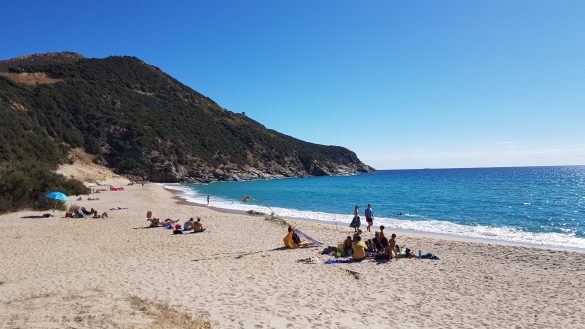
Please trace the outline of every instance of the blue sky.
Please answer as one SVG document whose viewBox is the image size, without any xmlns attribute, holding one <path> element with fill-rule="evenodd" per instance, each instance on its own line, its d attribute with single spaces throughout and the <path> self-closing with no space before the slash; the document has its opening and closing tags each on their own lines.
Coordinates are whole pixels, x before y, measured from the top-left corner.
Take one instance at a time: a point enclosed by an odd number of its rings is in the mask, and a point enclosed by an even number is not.
<svg viewBox="0 0 585 329">
<path fill-rule="evenodd" d="M 111 55 L 134 55 L 160 68 L 234 112 L 242 112 L 271 128 L 310 142 L 345 146 L 355 151 L 363 161 L 379 169 L 576 164 L 585 163 L 585 1 L 464 1 L 207 1 L 32 1 L 18 0 L 2 4 L 0 59 L 5 59 L 31 53 L 71 50 L 89 57 L 105 57 Z"/>
</svg>

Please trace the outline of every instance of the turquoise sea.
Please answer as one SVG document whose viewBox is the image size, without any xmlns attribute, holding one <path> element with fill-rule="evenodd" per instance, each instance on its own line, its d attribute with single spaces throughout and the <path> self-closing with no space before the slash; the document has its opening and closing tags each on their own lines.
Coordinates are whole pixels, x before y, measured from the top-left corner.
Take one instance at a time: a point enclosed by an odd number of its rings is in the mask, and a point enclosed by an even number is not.
<svg viewBox="0 0 585 329">
<path fill-rule="evenodd" d="M 567 166 L 563 167 L 534 167 L 455 169 L 384 170 L 369 174 L 339 177 L 320 177 L 249 181 L 245 182 L 219 182 L 207 184 L 185 184 L 166 187 L 182 191 L 186 200 L 205 205 L 207 195 L 211 195 L 211 206 L 228 209 L 247 210 L 252 209 L 264 212 L 274 212 L 282 216 L 327 221 L 347 226 L 351 220 L 354 206 L 359 204 L 362 224 L 366 224 L 363 213 L 368 203 L 373 205 L 376 225 L 383 224 L 392 229 L 409 230 L 540 246 L 585 250 L 585 166 Z M 248 202 L 243 202 L 242 198 L 247 195 L 251 197 Z"/>
</svg>

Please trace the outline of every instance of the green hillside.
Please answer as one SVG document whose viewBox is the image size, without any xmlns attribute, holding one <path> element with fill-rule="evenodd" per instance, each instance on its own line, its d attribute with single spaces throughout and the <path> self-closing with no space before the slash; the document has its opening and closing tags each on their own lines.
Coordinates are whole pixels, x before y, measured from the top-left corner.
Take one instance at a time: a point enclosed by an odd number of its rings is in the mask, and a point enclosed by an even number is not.
<svg viewBox="0 0 585 329">
<path fill-rule="evenodd" d="M 31 166 L 46 173 L 67 160 L 69 149 L 79 147 L 96 156 L 95 161 L 111 168 L 117 173 L 136 180 L 144 179 L 159 182 L 235 180 L 348 174 L 374 170 L 362 163 L 353 152 L 342 147 L 321 145 L 305 142 L 269 129 L 244 115 L 226 110 L 207 97 L 182 84 L 159 69 L 133 57 L 110 57 L 103 59 L 87 59 L 74 52 L 31 55 L 0 62 L 0 191 L 9 192 L 17 182 L 6 183 L 6 177 L 31 177 Z"/>
<path fill-rule="evenodd" d="M 52 165 L 65 161 L 68 148 L 83 147 L 87 152 L 97 155 L 96 161 L 113 168 L 116 172 L 133 178 L 164 182 L 230 180 L 317 175 L 347 174 L 372 169 L 359 161 L 354 153 L 342 147 L 318 145 L 302 141 L 266 128 L 248 117 L 224 109 L 210 99 L 186 86 L 160 70 L 133 57 L 110 57 L 103 59 L 87 59 L 73 53 L 52 53 L 31 56 L 0 62 L 0 153 L 2 161 L 38 161 Z"/>
</svg>

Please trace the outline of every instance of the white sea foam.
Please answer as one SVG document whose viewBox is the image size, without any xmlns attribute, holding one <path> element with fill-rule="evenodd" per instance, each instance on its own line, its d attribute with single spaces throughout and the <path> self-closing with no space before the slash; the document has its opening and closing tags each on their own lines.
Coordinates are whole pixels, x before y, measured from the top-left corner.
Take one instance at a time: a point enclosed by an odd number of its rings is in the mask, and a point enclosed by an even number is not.
<svg viewBox="0 0 585 329">
<path fill-rule="evenodd" d="M 388 218 L 379 218 L 375 219 L 375 226 L 382 225 L 391 230 L 398 230 L 445 235 L 463 238 L 468 238 L 539 247 L 550 247 L 563 249 L 585 251 L 585 239 L 576 237 L 574 233 L 570 234 L 552 233 L 538 233 L 528 232 L 509 227 L 495 227 L 480 225 L 462 225 L 446 221 L 432 220 L 415 220 Z M 252 210 L 268 214 L 274 213 L 280 216 L 298 219 L 305 219 L 337 223 L 348 226 L 352 219 L 353 215 L 310 211 L 248 204 L 238 201 L 223 199 L 213 196 L 211 206 L 223 209 L 245 211 Z M 187 187 L 176 184 L 167 184 L 165 188 L 181 192 L 180 197 L 189 202 L 203 205 L 207 203 L 207 195 L 200 194 Z M 413 213 L 403 217 L 417 217 Z"/>
</svg>

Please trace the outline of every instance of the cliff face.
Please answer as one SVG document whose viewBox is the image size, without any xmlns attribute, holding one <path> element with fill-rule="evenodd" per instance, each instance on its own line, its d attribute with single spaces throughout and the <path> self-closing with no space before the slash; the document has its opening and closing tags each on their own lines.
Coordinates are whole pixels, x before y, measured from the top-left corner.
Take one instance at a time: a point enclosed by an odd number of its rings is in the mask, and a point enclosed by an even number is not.
<svg viewBox="0 0 585 329">
<path fill-rule="evenodd" d="M 24 57 L 0 62 L 0 161 L 23 160 L 35 160 L 53 164 L 65 162 L 69 148 L 81 147 L 95 156 L 95 161 L 113 168 L 118 173 L 132 178 L 163 182 L 192 181 L 238 180 L 264 178 L 341 175 L 372 171 L 372 168 L 362 163 L 352 151 L 339 146 L 326 146 L 305 142 L 269 129 L 242 114 L 234 113 L 223 108 L 210 99 L 186 86 L 160 70 L 133 57 L 110 57 L 103 59 L 87 59 L 74 53 L 51 53 Z"/>
</svg>

